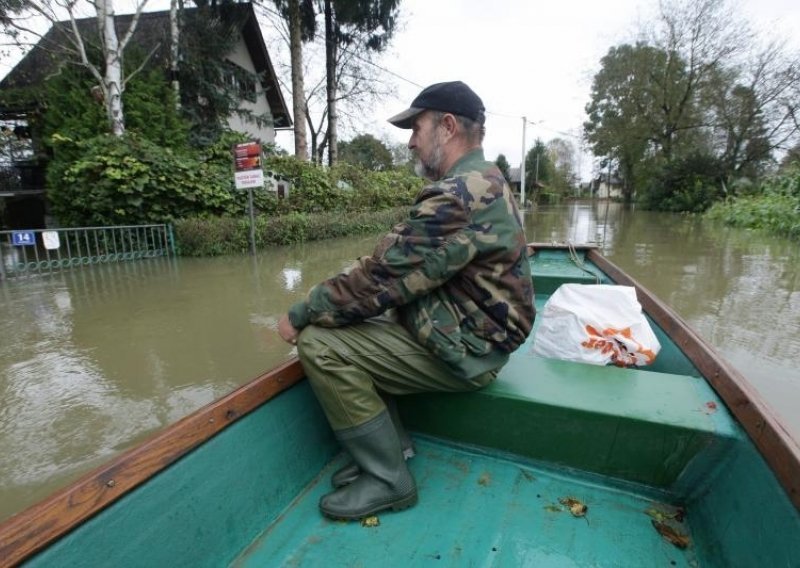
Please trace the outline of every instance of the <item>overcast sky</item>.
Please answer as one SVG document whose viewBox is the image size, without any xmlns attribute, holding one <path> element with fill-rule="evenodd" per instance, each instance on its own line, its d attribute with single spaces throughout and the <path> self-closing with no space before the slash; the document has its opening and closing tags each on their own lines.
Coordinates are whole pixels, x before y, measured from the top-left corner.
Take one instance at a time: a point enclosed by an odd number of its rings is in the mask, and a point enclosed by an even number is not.
<svg viewBox="0 0 800 568">
<path fill-rule="evenodd" d="M 503 152 L 513 167 L 518 167 L 522 150 L 522 115 L 534 124 L 527 127 L 526 146 L 529 150 L 537 136 L 546 142 L 559 135 L 578 145 L 592 78 L 609 47 L 636 38 L 637 22 L 651 20 L 658 0 L 616 0 L 601 2 L 590 0 L 401 0 L 400 24 L 390 48 L 380 61 L 387 82 L 395 85 L 397 94 L 376 105 L 357 130 L 343 129 L 339 139 L 349 139 L 355 134 L 366 132 L 390 141 L 407 143 L 408 132 L 391 127 L 384 119 L 406 108 L 424 86 L 440 81 L 461 80 L 470 85 L 483 100 L 487 110 L 487 133 L 484 145 L 487 157 L 492 160 Z M 734 6 L 738 13 L 765 37 L 786 39 L 795 51 L 800 52 L 800 0 L 740 0 Z M 592 174 L 592 157 L 584 153 L 579 165 L 581 177 L 587 180 Z M 291 132 L 280 132 L 277 142 L 291 152 L 294 147 Z M 134 0 L 116 0 L 118 14 L 133 11 Z M 169 9 L 168 0 L 151 0 L 146 10 Z M 276 46 L 269 40 L 276 35 L 265 18 L 261 24 L 269 45 Z M 271 55 L 277 67 L 289 55 L 274 48 Z M 3 60 L 0 64 L 0 76 L 4 75 L 14 63 Z M 291 94 L 285 90 L 284 97 L 291 110 Z"/>
<path fill-rule="evenodd" d="M 401 0 L 401 27 L 381 65 L 406 81 L 387 74 L 386 80 L 396 83 L 398 97 L 376 106 L 372 117 L 365 120 L 364 130 L 378 137 L 406 143 L 408 132 L 393 128 L 384 121 L 387 117 L 406 108 L 423 87 L 439 81 L 462 80 L 471 86 L 483 100 L 487 110 L 487 133 L 484 145 L 487 158 L 494 159 L 503 152 L 513 167 L 518 167 L 522 150 L 522 115 L 536 124 L 527 128 L 527 149 L 537 136 L 546 141 L 565 132 L 578 145 L 593 75 L 599 68 L 599 61 L 612 46 L 635 37 L 638 20 L 648 20 L 657 5 L 657 0 L 616 0 L 605 2 L 586 0 L 557 0 L 552 2 L 520 0 Z M 768 30 L 772 37 L 785 36 L 800 52 L 800 0 L 747 0 L 739 3 L 737 11 L 756 27 Z M 582 178 L 588 179 L 592 173 L 591 157 L 587 154 L 580 162 Z M 293 152 L 292 134 L 280 133 L 278 143 Z M 344 132 L 342 138 L 350 138 L 353 132 Z M 284 93 L 290 106 L 289 93 Z"/>
</svg>

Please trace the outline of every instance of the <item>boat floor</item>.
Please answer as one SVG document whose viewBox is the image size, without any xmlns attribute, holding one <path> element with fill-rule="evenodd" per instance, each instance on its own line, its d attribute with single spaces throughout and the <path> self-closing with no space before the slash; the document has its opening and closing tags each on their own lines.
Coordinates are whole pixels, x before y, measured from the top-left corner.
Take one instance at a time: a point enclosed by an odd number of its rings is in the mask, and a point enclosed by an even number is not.
<svg viewBox="0 0 800 568">
<path fill-rule="evenodd" d="M 577 473 L 544 469 L 506 455 L 499 457 L 426 439 L 416 440 L 417 456 L 409 463 L 418 485 L 419 503 L 408 511 L 379 513 L 379 526 L 365 526 L 358 522 L 330 521 L 320 515 L 317 506 L 320 497 L 330 490 L 329 475 L 344 463 L 341 455 L 334 459 L 277 520 L 269 526 L 231 565 L 249 567 L 286 566 L 566 566 L 699 566 L 691 545 L 685 550 L 677 548 L 658 533 L 652 523 L 653 510 L 666 512 L 673 510 L 649 497 Z M 588 507 L 585 517 L 575 517 L 558 499 L 574 496 Z M 688 526 L 669 521 L 682 534 L 690 533 Z"/>
</svg>

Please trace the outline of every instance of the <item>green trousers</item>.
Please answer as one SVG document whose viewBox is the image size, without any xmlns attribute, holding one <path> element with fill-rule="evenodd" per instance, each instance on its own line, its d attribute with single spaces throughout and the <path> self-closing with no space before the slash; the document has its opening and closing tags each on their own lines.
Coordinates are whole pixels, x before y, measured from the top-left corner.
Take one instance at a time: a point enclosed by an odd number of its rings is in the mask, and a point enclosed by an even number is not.
<svg viewBox="0 0 800 568">
<path fill-rule="evenodd" d="M 308 379 L 333 429 L 340 430 L 360 425 L 370 420 L 387 408 L 379 395 L 379 390 L 394 396 L 424 392 L 463 392 L 476 390 L 492 382 L 496 378 L 498 368 L 469 379 L 460 377 L 422 346 L 400 324 L 382 317 L 339 328 L 325 328 L 312 325 L 302 329 L 297 342 L 298 353 Z"/>
</svg>

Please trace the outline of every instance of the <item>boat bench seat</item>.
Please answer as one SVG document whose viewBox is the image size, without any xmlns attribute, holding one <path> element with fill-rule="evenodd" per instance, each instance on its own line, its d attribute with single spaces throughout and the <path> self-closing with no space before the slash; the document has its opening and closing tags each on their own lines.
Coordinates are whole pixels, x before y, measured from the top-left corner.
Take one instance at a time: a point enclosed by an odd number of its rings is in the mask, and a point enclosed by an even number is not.
<svg viewBox="0 0 800 568">
<path fill-rule="evenodd" d="M 724 405 L 703 379 L 692 376 L 587 364 L 543 358 L 530 354 L 532 337 L 515 353 L 493 384 L 477 392 L 462 394 L 420 394 L 400 401 L 401 412 L 408 427 L 413 431 L 516 453 L 535 459 L 660 487 L 671 487 L 681 478 L 681 484 L 690 484 L 700 479 L 722 459 L 740 433 Z"/>
</svg>

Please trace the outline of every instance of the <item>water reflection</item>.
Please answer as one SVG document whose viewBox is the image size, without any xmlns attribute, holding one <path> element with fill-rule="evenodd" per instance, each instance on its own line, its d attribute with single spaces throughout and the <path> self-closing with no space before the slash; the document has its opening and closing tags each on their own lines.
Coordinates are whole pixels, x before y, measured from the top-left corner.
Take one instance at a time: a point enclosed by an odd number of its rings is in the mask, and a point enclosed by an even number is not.
<svg viewBox="0 0 800 568">
<path fill-rule="evenodd" d="M 94 267 L 0 284 L 0 519 L 26 507 L 119 452 L 290 357 L 294 351 L 275 332 L 278 318 L 320 280 L 347 268 L 354 259 L 373 250 L 377 236 L 269 249 L 254 258 L 166 259 Z M 793 411 L 800 399 L 800 375 L 795 364 L 800 356 L 800 256 L 796 244 L 776 238 L 711 225 L 695 217 L 635 211 L 616 203 L 586 202 L 528 212 L 524 223 L 529 241 L 595 242 L 613 260 L 669 304 L 754 383 L 800 438 L 800 417 Z"/>
</svg>

